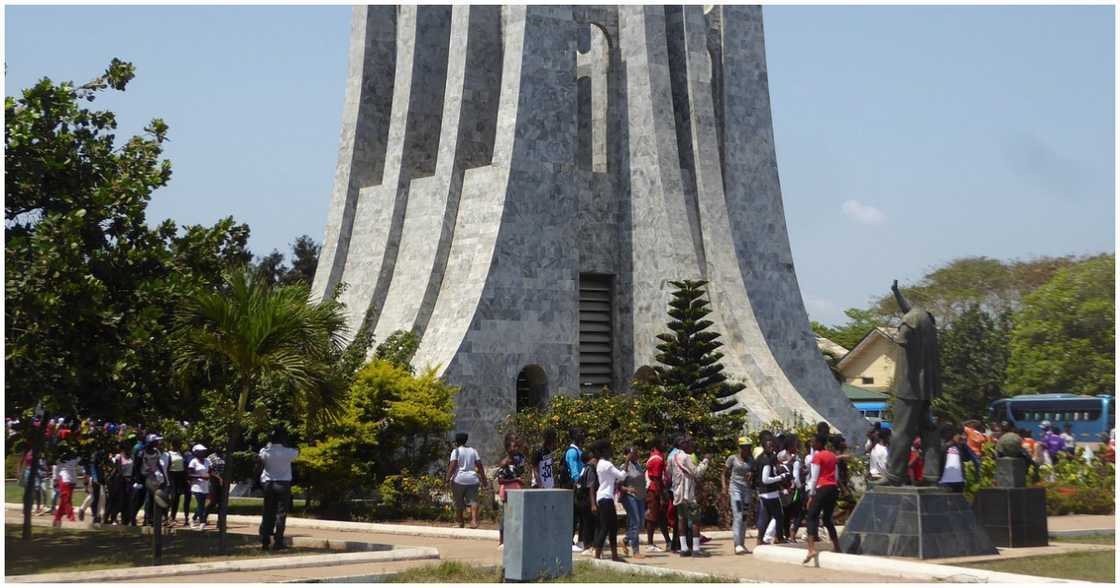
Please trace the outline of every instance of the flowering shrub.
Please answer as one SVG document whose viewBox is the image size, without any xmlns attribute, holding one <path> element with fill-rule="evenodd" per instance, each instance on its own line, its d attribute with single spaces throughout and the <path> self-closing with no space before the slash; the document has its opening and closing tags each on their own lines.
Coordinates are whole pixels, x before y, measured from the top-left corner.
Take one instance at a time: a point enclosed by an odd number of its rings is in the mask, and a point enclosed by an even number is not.
<svg viewBox="0 0 1120 588">
<path fill-rule="evenodd" d="M 1028 486 L 1045 488 L 1048 515 L 1076 514 L 1111 514 L 1115 512 L 1115 465 L 1099 459 L 1094 459 L 1088 463 L 1084 460 L 1082 451 L 1078 450 L 1076 458 L 1061 458 L 1052 466 L 1041 466 L 1038 483 L 1028 479 Z M 989 446 L 981 460 L 981 476 L 977 479 L 971 464 L 966 464 L 966 497 L 971 501 L 978 490 L 994 486 L 996 464 L 994 454 Z"/>
</svg>

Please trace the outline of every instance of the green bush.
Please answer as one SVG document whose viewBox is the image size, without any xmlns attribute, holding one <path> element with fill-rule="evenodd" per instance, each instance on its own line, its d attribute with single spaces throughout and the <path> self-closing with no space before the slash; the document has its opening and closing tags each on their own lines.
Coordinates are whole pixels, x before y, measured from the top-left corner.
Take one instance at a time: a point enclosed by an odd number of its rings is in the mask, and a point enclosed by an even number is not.
<svg viewBox="0 0 1120 588">
<path fill-rule="evenodd" d="M 1080 450 L 1075 458 L 1062 458 L 1052 466 L 1040 467 L 1038 483 L 1028 479 L 1028 486 L 1041 487 L 1046 490 L 1047 509 L 1049 515 L 1080 514 L 1111 514 L 1115 512 L 1115 465 L 1099 459 L 1086 463 Z M 988 448 L 981 460 L 981 475 L 979 479 L 974 476 L 971 464 L 966 464 L 966 497 L 971 501 L 978 490 L 994 486 L 996 463 L 992 449 Z"/>
<path fill-rule="evenodd" d="M 392 476 L 407 476 L 406 472 L 426 473 L 431 471 L 449 449 L 447 435 L 453 423 L 452 397 L 458 390 L 439 379 L 432 369 L 416 377 L 405 369 L 382 360 L 373 360 L 357 373 L 344 403 L 341 416 L 334 422 L 308 428 L 297 464 L 302 473 L 301 480 L 309 499 L 317 502 L 321 510 L 336 509 L 324 514 L 347 518 L 351 516 L 349 498 L 370 498 L 381 485 L 390 490 L 390 500 L 396 500 L 393 495 L 394 482 L 385 483 Z"/>
</svg>

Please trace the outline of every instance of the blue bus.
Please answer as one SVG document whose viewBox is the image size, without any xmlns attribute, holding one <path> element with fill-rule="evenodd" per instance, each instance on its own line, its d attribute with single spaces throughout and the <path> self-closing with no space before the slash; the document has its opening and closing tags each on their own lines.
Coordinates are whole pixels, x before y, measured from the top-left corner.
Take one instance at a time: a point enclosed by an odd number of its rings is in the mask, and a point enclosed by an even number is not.
<svg viewBox="0 0 1120 588">
<path fill-rule="evenodd" d="M 860 414 L 863 417 L 871 424 L 880 423 L 882 428 L 887 429 L 891 429 L 891 424 L 885 420 L 885 415 L 889 405 L 886 401 L 863 402 L 857 401 L 852 404 Z"/>
<path fill-rule="evenodd" d="M 1063 431 L 1066 424 L 1071 425 L 1073 435 L 1077 443 L 1098 443 L 1102 433 L 1107 433 L 1115 427 L 1115 404 L 1113 395 L 1099 395 L 1093 396 L 1062 393 L 1021 395 L 992 402 L 989 408 L 991 419 L 998 421 L 1009 421 L 1017 428 L 1030 430 L 1034 439 L 1042 438 L 1041 422 L 1048 421 Z"/>
</svg>

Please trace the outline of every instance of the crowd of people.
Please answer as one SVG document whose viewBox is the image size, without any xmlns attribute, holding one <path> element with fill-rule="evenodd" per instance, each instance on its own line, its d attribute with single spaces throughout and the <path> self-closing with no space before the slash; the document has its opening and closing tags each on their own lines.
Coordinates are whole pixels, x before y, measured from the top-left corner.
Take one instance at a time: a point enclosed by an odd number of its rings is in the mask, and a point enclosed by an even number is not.
<svg viewBox="0 0 1120 588">
<path fill-rule="evenodd" d="M 972 419 L 959 426 L 945 422 L 939 427 L 942 456 L 942 471 L 938 480 L 925 480 L 922 440 L 916 437 L 911 447 L 908 468 L 909 482 L 915 484 L 937 484 L 956 492 L 963 492 L 967 481 L 966 473 L 970 463 L 976 480 L 981 477 L 981 459 L 988 448 L 999 448 L 1000 455 L 1022 457 L 1035 480 L 1041 479 L 1041 466 L 1052 466 L 1063 460 L 1077 459 L 1077 448 L 1071 425 L 1066 424 L 1063 430 L 1047 421 L 1041 422 L 1040 427 L 1044 432 L 1041 439 L 1034 439 L 1031 431 L 1023 428 L 1017 429 L 1008 422 L 984 422 Z M 886 475 L 888 453 L 891 440 L 891 431 L 877 423 L 868 431 L 865 449 L 869 457 L 869 474 L 872 482 L 880 480 Z M 1087 444 L 1080 456 L 1090 462 L 1094 457 L 1114 463 L 1115 457 L 1115 432 L 1102 439 L 1102 453 L 1096 457 L 1091 446 Z"/>
<path fill-rule="evenodd" d="M 609 545 L 612 560 L 623 561 L 624 557 L 642 558 L 644 533 L 646 550 L 653 552 L 674 552 L 683 557 L 705 557 L 708 538 L 702 534 L 701 505 L 706 503 L 704 479 L 714 456 L 698 454 L 693 438 L 683 434 L 666 443 L 657 440 L 648 447 L 633 444 L 617 452 L 607 439 L 587 443 L 585 430 L 575 428 L 569 432 L 569 445 L 557 456 L 558 435 L 555 430 L 544 431 L 542 444 L 527 458 L 522 438 L 514 432 L 505 436 L 503 453 L 493 477 L 497 487 L 495 496 L 501 518 L 508 491 L 525 487 L 574 489 L 573 551 L 600 558 Z M 846 460 L 850 458 L 843 437 L 830 432 L 827 423 L 820 423 L 811 446 L 805 449 L 795 433 L 761 432 L 757 446 L 747 437 L 740 437 L 738 450 L 724 461 L 720 498 L 731 508 L 735 554 L 751 553 L 746 544 L 746 530 L 752 519 L 758 530 L 758 544 L 789 542 L 803 529 L 813 557 L 820 525 L 826 529 L 834 546 L 838 543 L 833 518 L 841 486 L 846 482 Z M 466 526 L 465 513 L 469 508 L 471 528 L 477 528 L 480 490 L 491 488 L 479 453 L 469 446 L 466 433 L 458 433 L 449 460 L 447 477 L 459 526 Z M 617 504 L 625 514 L 625 528 L 620 530 Z M 654 537 L 658 532 L 662 541 L 660 547 Z M 499 547 L 505 535 L 500 531 Z"/>
<path fill-rule="evenodd" d="M 158 432 L 139 426 L 51 418 L 44 427 L 37 420 L 31 424 L 36 429 L 43 428 L 47 451 L 41 451 L 36 465 L 31 450 L 26 451 L 19 463 L 17 475 L 23 487 L 32 484 L 34 516 L 53 516 L 53 526 L 61 526 L 62 520 L 85 520 L 87 510 L 92 513 L 92 523 L 114 526 L 154 526 L 158 518 L 165 528 L 180 526 L 200 530 L 207 530 L 209 515 L 217 511 L 222 499 L 225 460 L 218 450 L 212 450 L 198 442 L 191 444 L 177 439 L 165 440 Z M 278 427 L 272 434 L 270 441 L 257 455 L 258 477 L 264 497 L 264 509 L 260 531 L 263 549 L 284 549 L 285 518 L 291 504 L 292 462 L 298 455 L 298 449 L 286 446 L 289 437 L 284 429 Z M 86 497 L 74 514 L 73 497 L 79 479 L 83 480 Z M 96 435 L 101 443 L 81 443 Z M 182 524 L 178 517 L 181 503 Z"/>
</svg>

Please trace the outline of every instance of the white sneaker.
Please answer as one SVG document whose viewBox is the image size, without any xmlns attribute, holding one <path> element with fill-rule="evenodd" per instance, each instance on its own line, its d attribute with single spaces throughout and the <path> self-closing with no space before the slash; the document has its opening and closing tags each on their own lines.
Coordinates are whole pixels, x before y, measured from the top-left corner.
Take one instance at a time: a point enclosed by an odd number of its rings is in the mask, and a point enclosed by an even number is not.
<svg viewBox="0 0 1120 588">
<path fill-rule="evenodd" d="M 592 548 L 587 548 L 580 553 L 581 555 L 592 556 L 594 555 L 594 549 Z"/>
<path fill-rule="evenodd" d="M 573 544 L 571 548 L 572 552 L 575 553 L 581 553 L 583 549 L 579 545 L 575 545 Z"/>
<path fill-rule="evenodd" d="M 503 551 L 504 547 L 504 545 L 499 543 L 497 548 L 499 551 Z"/>
<path fill-rule="evenodd" d="M 741 546 L 736 545 L 734 549 L 735 554 L 739 555 L 745 553 L 746 553 L 746 549 L 742 546 Z"/>
<path fill-rule="evenodd" d="M 663 552 L 665 551 L 661 548 L 660 548 L 655 545 L 651 545 L 648 547 L 648 551 L 652 553 L 658 553 Z"/>
</svg>

